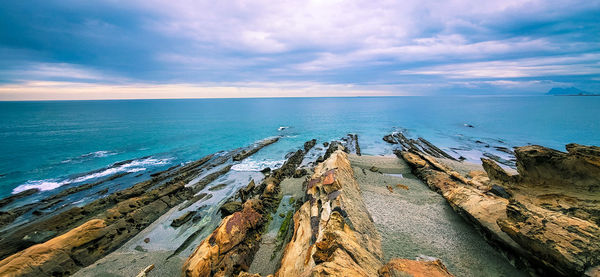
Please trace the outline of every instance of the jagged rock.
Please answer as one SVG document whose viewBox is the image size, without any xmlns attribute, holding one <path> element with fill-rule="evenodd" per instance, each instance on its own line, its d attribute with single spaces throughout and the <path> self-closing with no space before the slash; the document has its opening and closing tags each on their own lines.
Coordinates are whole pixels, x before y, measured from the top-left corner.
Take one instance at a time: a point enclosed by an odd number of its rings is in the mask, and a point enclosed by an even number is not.
<svg viewBox="0 0 600 277">
<path fill-rule="evenodd" d="M 421 153 L 402 152 L 401 156 L 410 164 L 415 174 L 426 181 L 429 186 L 441 192 L 455 210 L 482 229 L 490 242 L 528 266 L 534 275 L 563 276 L 579 276 L 593 272 L 600 266 L 600 178 L 600 147 L 570 144 L 566 147 L 567 153 L 535 145 L 515 148 L 515 153 L 518 175 L 511 175 L 507 173 L 492 160 L 482 159 L 491 187 L 489 191 L 500 197 L 482 193 L 480 188 L 473 179 L 465 181 L 457 178 L 446 169 L 435 166 Z"/>
<path fill-rule="evenodd" d="M 252 193 L 256 186 L 254 180 L 252 179 L 247 186 L 243 188 L 238 191 L 238 195 L 242 203 L 246 201 Z"/>
<path fill-rule="evenodd" d="M 291 240 L 286 247 L 281 262 L 281 266 L 275 276 L 374 276 L 382 265 L 381 260 L 382 255 L 379 236 L 362 200 L 362 197 L 346 154 L 339 150 L 330 155 L 331 157 L 316 167 L 315 172 L 307 185 L 307 200 L 294 215 L 294 232 Z"/>
<path fill-rule="evenodd" d="M 380 277 L 402 277 L 406 276 L 423 277 L 451 277 L 453 276 L 447 269 L 439 259 L 432 261 L 419 261 L 404 259 L 392 259 L 378 271 Z"/>
<path fill-rule="evenodd" d="M 305 153 L 309 151 L 310 149 L 316 145 L 316 139 L 313 139 L 304 143 L 304 151 Z"/>
<path fill-rule="evenodd" d="M 503 169 L 491 159 L 481 158 L 482 164 L 483 167 L 487 174 L 490 179 L 505 183 L 505 182 L 509 182 L 514 181 L 515 177 L 510 175 Z"/>
<path fill-rule="evenodd" d="M 378 168 L 374 166 L 373 165 L 370 169 L 369 167 L 369 171 L 379 173 L 381 173 L 379 169 L 380 168 Z"/>
<path fill-rule="evenodd" d="M 323 142 L 323 146 L 326 147 L 330 146 L 329 145 L 329 142 Z"/>
<path fill-rule="evenodd" d="M 243 209 L 225 218 L 213 233 L 199 245 L 193 253 L 186 261 L 183 267 L 183 276 L 193 277 L 208 276 L 234 276 L 241 271 L 247 271 L 253 258 L 255 252 L 260 238 L 258 234 L 264 222 L 264 218 L 262 214 L 262 206 L 260 200 L 255 199 L 251 199 L 245 202 Z"/>
<path fill-rule="evenodd" d="M 234 201 L 232 202 L 228 202 L 224 204 L 220 207 L 221 216 L 224 217 L 228 216 L 238 211 L 242 210 L 242 203 L 240 202 Z"/>
<path fill-rule="evenodd" d="M 386 134 L 383 138 L 383 140 L 391 144 L 398 144 L 397 140 L 396 142 L 395 140 L 391 134 L 387 135 Z"/>
<path fill-rule="evenodd" d="M 263 169 L 260 171 L 260 172 L 264 174 L 269 174 L 267 173 L 271 172 L 271 168 L 267 167 Z"/>
</svg>

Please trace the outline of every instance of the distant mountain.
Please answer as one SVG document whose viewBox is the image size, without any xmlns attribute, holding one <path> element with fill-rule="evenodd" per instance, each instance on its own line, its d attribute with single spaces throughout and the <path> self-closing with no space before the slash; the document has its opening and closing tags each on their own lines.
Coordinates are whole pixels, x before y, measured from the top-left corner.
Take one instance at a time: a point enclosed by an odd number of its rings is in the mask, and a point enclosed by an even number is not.
<svg viewBox="0 0 600 277">
<path fill-rule="evenodd" d="M 554 87 L 545 94 L 548 95 L 552 95 L 565 96 L 569 95 L 573 96 L 575 95 L 579 96 L 580 95 L 582 96 L 599 95 L 599 94 L 592 93 L 581 90 L 574 87 L 564 88 Z"/>
</svg>

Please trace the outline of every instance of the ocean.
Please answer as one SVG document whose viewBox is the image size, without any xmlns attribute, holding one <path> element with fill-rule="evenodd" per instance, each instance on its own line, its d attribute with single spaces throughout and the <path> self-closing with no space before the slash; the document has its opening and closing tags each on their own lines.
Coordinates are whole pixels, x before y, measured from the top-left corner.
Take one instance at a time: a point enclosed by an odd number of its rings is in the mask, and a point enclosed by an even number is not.
<svg viewBox="0 0 600 277">
<path fill-rule="evenodd" d="M 486 151 L 507 159 L 499 149 L 530 144 L 536 144 L 563 150 L 565 144 L 572 142 L 589 145 L 600 145 L 600 97 L 504 96 L 454 97 L 379 97 L 331 98 L 210 99 L 146 100 L 11 102 L 0 102 L 0 198 L 31 188 L 39 188 L 46 194 L 51 194 L 62 186 L 87 183 L 121 173 L 134 173 L 138 176 L 197 159 L 214 152 L 245 146 L 267 137 L 281 136 L 280 141 L 262 150 L 233 169 L 241 171 L 257 171 L 266 166 L 276 166 L 283 161 L 286 154 L 301 147 L 303 142 L 315 138 L 321 143 L 339 138 L 349 133 L 357 133 L 363 154 L 390 155 L 392 147 L 381 140 L 383 136 L 395 131 L 403 131 L 413 137 L 423 137 L 456 157 L 462 156 L 470 161 L 476 161 Z M 122 186 L 131 186 L 137 179 L 118 178 Z"/>
</svg>

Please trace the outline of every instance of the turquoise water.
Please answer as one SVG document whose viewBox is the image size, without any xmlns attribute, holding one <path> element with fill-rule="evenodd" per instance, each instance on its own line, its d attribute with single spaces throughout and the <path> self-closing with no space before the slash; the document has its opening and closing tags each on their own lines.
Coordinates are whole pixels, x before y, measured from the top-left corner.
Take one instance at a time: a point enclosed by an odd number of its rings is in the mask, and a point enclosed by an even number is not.
<svg viewBox="0 0 600 277">
<path fill-rule="evenodd" d="M 121 171 L 144 172 L 191 160 L 218 151 L 244 146 L 266 137 L 282 135 L 281 141 L 260 152 L 249 161 L 280 161 L 288 151 L 297 149 L 304 141 L 315 138 L 321 142 L 338 138 L 350 132 L 358 134 L 363 154 L 390 154 L 390 148 L 381 139 L 385 134 L 404 128 L 412 135 L 421 136 L 449 151 L 456 156 L 461 155 L 474 161 L 482 148 L 473 143 L 478 140 L 487 145 L 509 147 L 528 144 L 538 144 L 563 150 L 564 144 L 572 142 L 600 145 L 600 97 L 543 97 L 409 97 L 233 99 L 159 100 L 18 102 L 0 102 L 0 198 L 32 186 L 49 191 L 64 184 L 92 180 Z M 116 167 L 104 168 L 114 163 L 131 159 L 135 160 Z M 279 132 L 281 126 L 289 127 Z"/>
</svg>

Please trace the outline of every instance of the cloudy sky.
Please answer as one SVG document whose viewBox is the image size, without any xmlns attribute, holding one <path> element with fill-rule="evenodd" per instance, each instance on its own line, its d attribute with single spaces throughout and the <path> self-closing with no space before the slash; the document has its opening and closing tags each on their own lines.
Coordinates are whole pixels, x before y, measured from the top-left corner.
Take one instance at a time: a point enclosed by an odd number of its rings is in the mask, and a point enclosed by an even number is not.
<svg viewBox="0 0 600 277">
<path fill-rule="evenodd" d="M 161 0 L 37 1 L 2 1 L 0 5 L 0 100 L 25 99 L 72 99 L 309 96 L 542 94 L 553 87 L 574 87 L 600 93 L 600 1 L 507 0 L 499 1 L 452 0 L 448 1 L 262 1 L 165 1 Z"/>
</svg>

